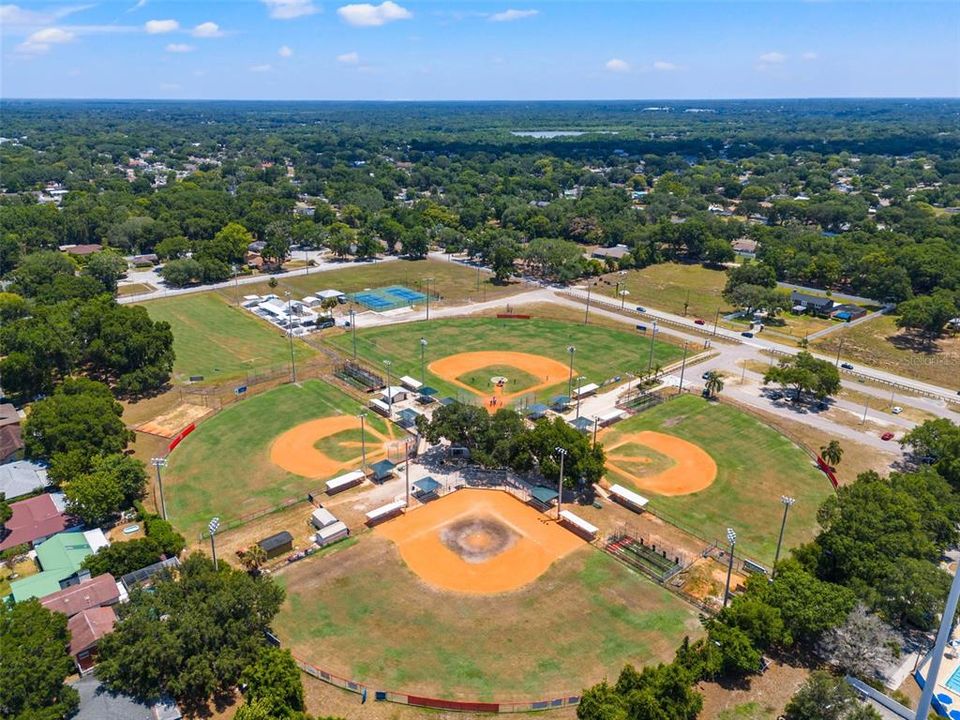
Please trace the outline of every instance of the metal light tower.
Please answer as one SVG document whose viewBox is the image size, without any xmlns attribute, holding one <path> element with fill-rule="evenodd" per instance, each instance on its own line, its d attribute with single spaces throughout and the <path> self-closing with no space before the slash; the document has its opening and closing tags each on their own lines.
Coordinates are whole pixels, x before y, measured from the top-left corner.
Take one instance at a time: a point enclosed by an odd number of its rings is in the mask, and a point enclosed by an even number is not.
<svg viewBox="0 0 960 720">
<path fill-rule="evenodd" d="M 420 343 L 421 375 L 421 384 L 425 386 L 425 350 L 428 345 L 428 342 L 426 338 L 421 337 L 419 343 Z"/>
<path fill-rule="evenodd" d="M 629 292 L 626 288 L 619 291 L 621 298 L 621 311 L 623 311 L 625 307 L 625 299 Z"/>
<path fill-rule="evenodd" d="M 167 520 L 167 516 L 163 491 L 161 472 L 162 468 L 166 467 L 167 463 L 167 459 L 164 457 L 155 457 L 151 459 L 151 463 L 156 469 L 156 475 L 159 492 L 161 517 L 165 521 Z"/>
<path fill-rule="evenodd" d="M 587 325 L 588 323 L 591 295 L 591 290 L 592 286 L 588 281 L 587 286 L 587 293 L 585 315 L 584 320 L 584 324 Z"/>
<path fill-rule="evenodd" d="M 596 449 L 597 443 L 597 435 L 599 419 L 599 415 L 594 417 L 593 441 L 593 448 Z"/>
<path fill-rule="evenodd" d="M 687 344 L 684 340 L 683 347 L 683 356 L 682 361 L 681 372 L 679 381 L 678 394 L 682 394 L 682 390 L 685 370 L 685 363 L 687 355 Z"/>
<path fill-rule="evenodd" d="M 555 450 L 560 457 L 560 471 L 558 485 L 557 512 L 557 518 L 559 522 L 561 509 L 564 474 L 564 460 L 568 453 L 567 449 L 560 447 L 556 447 Z"/>
<path fill-rule="evenodd" d="M 392 364 L 392 361 L 386 359 L 382 361 L 386 368 L 387 374 L 387 381 L 388 404 L 390 417 L 392 418 L 392 399 L 393 395 L 392 390 L 392 380 L 390 372 L 390 368 Z"/>
<path fill-rule="evenodd" d="M 367 415 L 366 411 L 361 411 L 358 415 L 361 426 L 361 442 L 362 464 L 362 469 L 365 473 L 366 467 L 365 437 L 365 419 Z"/>
<path fill-rule="evenodd" d="M 218 571 L 218 562 L 216 552 L 215 539 L 215 535 L 220 525 L 220 517 L 215 517 L 208 523 L 208 528 L 210 535 L 212 556 L 214 564 L 215 571 Z"/>
<path fill-rule="evenodd" d="M 572 396 L 573 370 L 574 357 L 576 350 L 575 346 L 571 345 L 572 346 L 568 346 L 567 350 L 570 355 L 569 375 L 568 384 L 568 398 Z"/>
<path fill-rule="evenodd" d="M 727 528 L 726 534 L 728 542 L 730 543 L 729 560 L 723 606 L 726 607 L 728 603 L 730 594 L 730 586 L 734 557 L 736 541 L 736 532 L 731 528 Z"/>
<path fill-rule="evenodd" d="M 238 276 L 239 270 L 236 265 L 232 265 L 231 267 L 234 280 L 235 294 L 235 300 L 238 307 L 241 305 L 240 301 L 238 281 Z"/>
<path fill-rule="evenodd" d="M 960 572 L 956 572 L 953 578 L 949 594 L 945 605 L 933 650 L 931 654 L 931 661 L 927 672 L 925 684 L 917 707 L 916 720 L 926 720 L 930 709 L 932 698 L 936 688 L 941 664 L 947 644 L 953 629 L 955 615 L 960 595 Z"/>
<path fill-rule="evenodd" d="M 292 384 L 297 382 L 292 329 L 293 329 L 291 292 L 286 290 L 284 294 L 287 299 L 288 321 L 288 327 L 287 325 L 288 334 L 290 357 Z"/>
<path fill-rule="evenodd" d="M 357 359 L 357 345 L 355 311 L 351 306 L 350 311 L 350 319 L 352 335 L 353 353 L 353 360 L 356 361 Z"/>
<path fill-rule="evenodd" d="M 577 387 L 578 393 L 576 405 L 576 412 L 575 419 L 579 419 L 580 415 L 581 391 L 582 385 L 582 381 L 586 378 L 583 376 L 578 376 L 577 381 Z"/>
<path fill-rule="evenodd" d="M 430 315 L 430 283 L 435 279 L 432 277 L 428 277 L 423 279 L 426 284 L 426 320 L 429 321 Z"/>
<path fill-rule="evenodd" d="M 656 336 L 658 329 L 657 323 L 655 320 L 653 323 L 653 330 L 650 345 L 650 349 L 648 365 L 648 373 L 652 370 L 653 366 L 654 352 Z"/>
<path fill-rule="evenodd" d="M 793 497 L 785 496 L 781 496 L 780 500 L 784 507 L 781 526 L 775 556 L 774 566 L 773 567 L 771 577 L 775 577 L 781 549 L 788 512 L 790 508 L 796 501 Z"/>
</svg>

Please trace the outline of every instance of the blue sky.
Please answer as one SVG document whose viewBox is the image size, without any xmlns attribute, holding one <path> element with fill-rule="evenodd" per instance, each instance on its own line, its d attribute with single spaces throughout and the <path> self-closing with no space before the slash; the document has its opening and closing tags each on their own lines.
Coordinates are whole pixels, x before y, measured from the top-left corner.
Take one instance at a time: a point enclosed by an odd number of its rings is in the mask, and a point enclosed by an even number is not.
<svg viewBox="0 0 960 720">
<path fill-rule="evenodd" d="M 348 3 L 317 0 L 218 0 L 213 2 L 149 0 L 55 3 L 23 1 L 0 6 L 0 96 L 11 97 L 262 99 L 640 99 L 812 97 L 955 97 L 960 95 L 960 2 L 875 2 L 760 0 L 576 2 L 463 2 L 457 1 Z"/>
</svg>

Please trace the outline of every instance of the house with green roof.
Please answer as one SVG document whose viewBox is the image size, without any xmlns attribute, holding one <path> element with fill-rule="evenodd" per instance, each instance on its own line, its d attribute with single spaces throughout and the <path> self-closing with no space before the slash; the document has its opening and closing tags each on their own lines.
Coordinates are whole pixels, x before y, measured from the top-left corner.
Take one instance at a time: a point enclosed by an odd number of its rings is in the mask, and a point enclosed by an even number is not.
<svg viewBox="0 0 960 720">
<path fill-rule="evenodd" d="M 36 559 L 41 569 L 39 573 L 11 583 L 11 591 L 14 601 L 18 602 L 33 598 L 42 598 L 75 583 L 79 578 L 82 563 L 84 559 L 109 543 L 100 529 L 95 530 L 58 533 L 35 547 Z"/>
</svg>

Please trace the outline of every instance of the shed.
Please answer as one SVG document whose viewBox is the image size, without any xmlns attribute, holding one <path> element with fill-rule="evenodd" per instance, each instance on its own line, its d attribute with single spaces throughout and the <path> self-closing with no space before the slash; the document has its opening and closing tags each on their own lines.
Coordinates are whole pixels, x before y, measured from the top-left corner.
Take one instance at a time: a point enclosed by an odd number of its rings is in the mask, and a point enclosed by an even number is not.
<svg viewBox="0 0 960 720">
<path fill-rule="evenodd" d="M 367 524 L 372 525 L 393 517 L 401 513 L 406 506 L 405 500 L 398 500 L 374 509 L 366 513 Z"/>
<path fill-rule="evenodd" d="M 341 521 L 337 521 L 318 530 L 315 534 L 315 543 L 322 547 L 333 543 L 345 538 L 349 535 L 349 530 L 345 523 Z"/>
<path fill-rule="evenodd" d="M 390 386 L 383 389 L 380 394 L 384 401 L 400 402 L 406 399 L 409 391 L 405 387 L 399 386 Z"/>
<path fill-rule="evenodd" d="M 559 513 L 562 524 L 573 530 L 573 531 L 591 541 L 595 539 L 599 531 L 598 528 L 568 510 L 563 510 Z"/>
<path fill-rule="evenodd" d="M 302 299 L 303 304 L 310 308 L 313 308 L 322 304 L 322 300 L 316 296 L 308 295 Z"/>
<path fill-rule="evenodd" d="M 330 511 L 320 506 L 319 508 L 315 509 L 311 515 L 311 524 L 317 529 L 321 529 L 330 525 L 338 521 L 338 518 L 333 515 Z"/>
<path fill-rule="evenodd" d="M 282 531 L 273 535 L 261 540 L 257 544 L 265 552 L 267 559 L 271 559 L 281 554 L 292 551 L 293 547 L 293 536 L 287 531 Z"/>
<path fill-rule="evenodd" d="M 386 403 L 379 399 L 373 398 L 368 403 L 370 408 L 379 414 L 385 417 L 389 417 L 391 413 L 390 406 Z"/>
<path fill-rule="evenodd" d="M 648 503 L 648 499 L 618 484 L 609 487 L 609 491 L 614 500 L 615 500 L 629 509 L 639 512 L 643 511 Z"/>
<path fill-rule="evenodd" d="M 598 416 L 598 422 L 601 427 L 605 427 L 621 420 L 624 416 L 624 411 L 616 409 L 615 410 L 609 411 Z"/>
<path fill-rule="evenodd" d="M 400 384 L 409 390 L 414 391 L 420 391 L 423 386 L 423 383 L 409 376 L 402 376 L 400 379 Z"/>
<path fill-rule="evenodd" d="M 361 483 L 365 477 L 365 473 L 361 470 L 357 470 L 336 477 L 326 482 L 326 490 L 327 494 L 333 494 L 357 485 Z"/>
<path fill-rule="evenodd" d="M 370 468 L 372 472 L 372 479 L 376 482 L 382 482 L 393 476 L 396 465 L 397 464 L 389 460 L 385 459 L 371 465 Z"/>
</svg>

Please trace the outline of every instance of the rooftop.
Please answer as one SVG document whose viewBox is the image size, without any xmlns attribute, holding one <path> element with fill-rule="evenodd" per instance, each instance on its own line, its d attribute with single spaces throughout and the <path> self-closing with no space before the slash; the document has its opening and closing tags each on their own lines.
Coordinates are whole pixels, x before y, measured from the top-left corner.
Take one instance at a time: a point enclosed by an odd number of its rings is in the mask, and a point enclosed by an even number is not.
<svg viewBox="0 0 960 720">
<path fill-rule="evenodd" d="M 46 493 L 11 504 L 12 515 L 5 525 L 6 531 L 0 542 L 0 550 L 46 538 L 61 532 L 73 524 L 63 512 L 62 494 Z"/>
<path fill-rule="evenodd" d="M 61 612 L 70 617 L 79 612 L 104 605 L 112 604 L 120 600 L 120 593 L 114 576 L 108 573 L 95 577 L 79 584 L 70 586 L 44 597 L 40 602 L 43 606 L 52 611 Z"/>
<path fill-rule="evenodd" d="M 41 465 L 28 461 L 18 461 L 0 465 L 0 492 L 5 493 L 8 501 L 43 489 L 49 485 L 46 469 Z"/>
<path fill-rule="evenodd" d="M 95 607 L 82 611 L 69 619 L 68 626 L 71 634 L 70 647 L 70 655 L 75 655 L 94 646 L 102 637 L 112 631 L 116 620 L 116 615 L 112 607 Z"/>
<path fill-rule="evenodd" d="M 83 532 L 74 531 L 59 533 L 36 546 L 37 559 L 42 569 L 40 573 L 11 583 L 11 591 L 15 601 L 19 602 L 33 597 L 42 598 L 57 592 L 61 589 L 60 583 L 78 572 L 84 559 L 101 547 L 109 544 L 100 530 Z"/>
<path fill-rule="evenodd" d="M 182 716 L 175 704 L 169 699 L 162 700 L 154 704 L 136 700 L 128 695 L 112 693 L 91 674 L 73 683 L 72 686 L 78 691 L 80 698 L 79 709 L 71 720 L 179 720 Z"/>
</svg>

